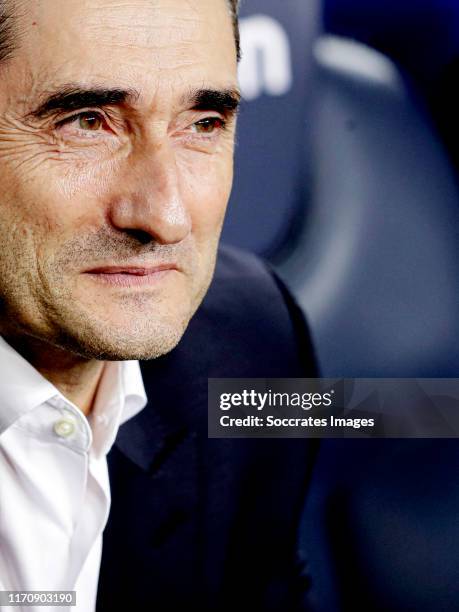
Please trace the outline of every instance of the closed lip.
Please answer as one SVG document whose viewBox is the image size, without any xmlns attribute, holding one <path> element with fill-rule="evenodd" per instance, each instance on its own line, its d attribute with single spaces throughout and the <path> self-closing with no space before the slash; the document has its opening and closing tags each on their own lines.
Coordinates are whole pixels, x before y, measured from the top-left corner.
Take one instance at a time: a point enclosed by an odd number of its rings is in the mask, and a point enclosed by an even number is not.
<svg viewBox="0 0 459 612">
<path fill-rule="evenodd" d="M 93 274 L 104 274 L 108 275 L 123 274 L 137 276 L 148 276 L 160 272 L 170 270 L 179 270 L 178 266 L 173 263 L 168 264 L 164 264 L 152 266 L 103 266 L 87 270 L 86 273 Z"/>
</svg>

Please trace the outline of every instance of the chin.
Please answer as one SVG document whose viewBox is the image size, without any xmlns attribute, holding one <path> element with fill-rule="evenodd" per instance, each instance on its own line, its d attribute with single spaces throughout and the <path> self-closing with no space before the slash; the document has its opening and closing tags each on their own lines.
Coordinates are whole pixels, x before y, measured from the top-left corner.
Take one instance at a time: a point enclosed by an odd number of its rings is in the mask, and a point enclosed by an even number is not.
<svg viewBox="0 0 459 612">
<path fill-rule="evenodd" d="M 62 329 L 55 344 L 64 350 L 69 351 L 86 359 L 94 359 L 108 361 L 137 360 L 151 360 L 166 354 L 175 348 L 180 341 L 187 327 L 191 316 L 186 316 L 163 319 L 131 320 L 123 323 L 119 320 L 111 324 L 106 321 L 82 321 L 78 328 L 67 327 L 67 329 Z"/>
<path fill-rule="evenodd" d="M 181 340 L 185 329 L 179 330 L 176 329 L 172 330 L 162 330 L 153 337 L 148 337 L 136 338 L 135 336 L 123 337 L 118 333 L 117 337 L 97 336 L 86 339 L 80 337 L 72 341 L 67 338 L 65 343 L 60 342 L 62 347 L 75 353 L 87 359 L 94 359 L 108 361 L 137 360 L 151 360 L 162 356 L 173 350 Z"/>
<path fill-rule="evenodd" d="M 101 297 L 86 293 L 73 295 L 73 300 L 67 299 L 56 304 L 49 327 L 52 337 L 51 344 L 86 359 L 94 359 L 108 361 L 135 360 L 150 360 L 160 357 L 173 350 L 180 341 L 192 317 L 201 303 L 210 283 L 211 273 L 195 292 L 181 287 L 171 287 L 168 291 L 148 292 L 131 292 Z"/>
</svg>

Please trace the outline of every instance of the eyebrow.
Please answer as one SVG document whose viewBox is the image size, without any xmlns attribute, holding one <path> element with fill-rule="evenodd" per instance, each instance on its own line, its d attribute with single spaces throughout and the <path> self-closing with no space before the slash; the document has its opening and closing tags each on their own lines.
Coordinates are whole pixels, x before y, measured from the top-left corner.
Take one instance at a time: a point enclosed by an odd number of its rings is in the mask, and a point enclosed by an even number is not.
<svg viewBox="0 0 459 612">
<path fill-rule="evenodd" d="M 119 106 L 127 104 L 131 104 L 137 100 L 141 93 L 134 89 L 107 88 L 99 87 L 85 88 L 70 85 L 62 87 L 48 95 L 38 106 L 27 115 L 33 118 L 45 118 L 57 112 L 62 113 L 74 111 L 88 107 Z M 191 110 L 202 111 L 215 111 L 228 116 L 236 112 L 240 103 L 241 95 L 237 89 L 215 89 L 207 88 L 194 90 L 182 98 L 182 105 L 191 107 Z"/>
<path fill-rule="evenodd" d="M 68 112 L 92 106 L 104 106 L 115 105 L 119 106 L 133 101 L 139 97 L 139 92 L 133 89 L 103 88 L 96 87 L 87 89 L 78 87 L 64 86 L 46 97 L 37 108 L 30 112 L 28 115 L 34 118 L 44 118 L 56 112 Z"/>
<path fill-rule="evenodd" d="M 188 96 L 191 106 L 191 110 L 200 111 L 215 111 L 225 115 L 230 115 L 235 113 L 240 105 L 241 95 L 239 91 L 235 89 L 200 89 L 194 91 Z"/>
</svg>

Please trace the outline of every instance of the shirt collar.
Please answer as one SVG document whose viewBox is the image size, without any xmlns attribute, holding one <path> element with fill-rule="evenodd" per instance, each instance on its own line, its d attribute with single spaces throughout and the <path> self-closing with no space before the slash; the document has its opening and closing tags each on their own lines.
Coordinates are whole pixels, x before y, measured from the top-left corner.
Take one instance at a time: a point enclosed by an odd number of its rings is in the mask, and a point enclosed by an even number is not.
<svg viewBox="0 0 459 612">
<path fill-rule="evenodd" d="M 124 392 L 125 402 L 125 406 L 121 420 L 121 424 L 125 422 L 141 411 L 147 405 L 147 397 L 143 381 L 140 365 L 138 361 L 125 361 L 117 363 L 122 364 L 121 375 L 121 379 Z"/>
<path fill-rule="evenodd" d="M 99 424 L 108 425 L 108 440 L 104 435 L 104 442 L 99 451 L 108 451 L 114 441 L 119 425 L 133 417 L 145 407 L 147 398 L 138 361 L 105 362 L 103 375 L 98 389 L 94 408 L 88 419 L 92 425 Z M 0 435 L 22 416 L 42 404 L 57 397 L 69 402 L 55 386 L 44 377 L 24 358 L 0 336 Z"/>
<path fill-rule="evenodd" d="M 92 452 L 97 456 L 108 453 L 115 440 L 120 425 L 127 421 L 143 409 L 147 402 L 147 398 L 138 361 L 110 361 L 104 363 L 104 371 L 98 389 L 93 409 L 88 418 L 93 434 Z"/>
<path fill-rule="evenodd" d="M 0 434 L 10 427 L 15 421 L 25 414 L 59 394 L 58 390 L 46 379 L 26 360 L 0 336 Z"/>
</svg>

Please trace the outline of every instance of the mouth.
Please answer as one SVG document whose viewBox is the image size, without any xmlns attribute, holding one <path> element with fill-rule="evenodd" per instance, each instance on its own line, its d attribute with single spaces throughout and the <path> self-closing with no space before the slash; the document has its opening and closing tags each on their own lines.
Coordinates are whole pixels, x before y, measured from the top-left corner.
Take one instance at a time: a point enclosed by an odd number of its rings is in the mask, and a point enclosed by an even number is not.
<svg viewBox="0 0 459 612">
<path fill-rule="evenodd" d="M 98 282 L 117 287 L 135 287 L 140 286 L 142 287 L 154 285 L 160 281 L 179 271 L 179 269 L 175 263 L 152 266 L 105 266 L 85 271 L 86 275 Z"/>
</svg>

